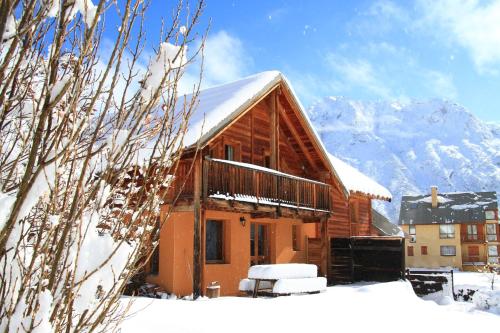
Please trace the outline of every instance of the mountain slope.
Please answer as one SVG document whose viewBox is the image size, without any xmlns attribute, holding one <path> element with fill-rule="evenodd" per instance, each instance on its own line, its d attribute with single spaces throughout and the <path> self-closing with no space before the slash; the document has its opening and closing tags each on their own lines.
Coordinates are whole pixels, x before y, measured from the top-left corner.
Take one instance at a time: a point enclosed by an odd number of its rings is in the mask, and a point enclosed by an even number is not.
<svg viewBox="0 0 500 333">
<path fill-rule="evenodd" d="M 482 122 L 463 107 L 453 102 L 440 100 L 422 101 L 413 101 L 406 104 L 387 102 L 366 102 L 354 101 L 343 98 L 328 97 L 309 108 L 309 115 L 327 148 L 333 154 L 354 166 L 388 188 L 393 194 L 393 203 L 376 203 L 376 207 L 388 216 L 393 223 L 397 223 L 401 196 L 428 193 L 431 185 L 437 185 L 440 191 L 446 192 L 457 191 L 500 191 L 500 124 Z"/>
</svg>

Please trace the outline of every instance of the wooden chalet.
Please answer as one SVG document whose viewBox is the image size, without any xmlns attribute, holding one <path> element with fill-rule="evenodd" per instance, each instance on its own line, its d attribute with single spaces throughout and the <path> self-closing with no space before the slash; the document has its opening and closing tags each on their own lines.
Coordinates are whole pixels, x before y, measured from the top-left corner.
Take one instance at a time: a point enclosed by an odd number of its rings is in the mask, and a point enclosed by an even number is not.
<svg viewBox="0 0 500 333">
<path fill-rule="evenodd" d="M 239 281 L 247 275 L 249 265 L 271 263 L 317 263 L 323 276 L 330 273 L 330 239 L 339 237 L 370 236 L 371 198 L 390 200 L 390 194 L 386 189 L 369 193 L 348 189 L 337 173 L 332 157 L 327 153 L 285 77 L 280 72 L 270 71 L 251 76 L 238 81 L 200 91 L 198 108 L 193 116 L 185 139 L 186 149 L 178 168 L 169 202 L 164 204 L 160 217 L 164 223 L 161 230 L 159 246 L 153 258 L 147 281 L 160 285 L 165 290 L 179 295 L 200 294 L 212 282 L 220 283 L 222 295 L 237 295 Z"/>
</svg>

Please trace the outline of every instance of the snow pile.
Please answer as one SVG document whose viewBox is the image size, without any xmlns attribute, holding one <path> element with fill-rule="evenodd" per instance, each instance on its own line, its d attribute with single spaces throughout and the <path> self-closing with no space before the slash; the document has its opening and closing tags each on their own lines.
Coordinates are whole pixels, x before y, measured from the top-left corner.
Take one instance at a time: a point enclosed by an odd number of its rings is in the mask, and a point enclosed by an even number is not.
<svg viewBox="0 0 500 333">
<path fill-rule="evenodd" d="M 317 277 L 317 266 L 310 264 L 297 264 L 293 263 L 291 264 L 283 264 L 261 265 L 256 265 L 249 268 L 248 277 L 251 279 L 288 279 L 313 278 Z"/>
<path fill-rule="evenodd" d="M 325 277 L 315 277 L 311 278 L 302 278 L 284 279 L 280 279 L 274 284 L 273 289 L 273 293 L 280 294 L 302 293 L 315 292 L 325 291 L 327 287 L 327 281 Z"/>
<path fill-rule="evenodd" d="M 443 291 L 437 292 L 423 297 L 424 299 L 433 301 L 440 305 L 455 305 L 460 304 L 469 308 L 485 311 L 495 314 L 500 315 L 500 276 L 493 273 L 464 272 L 454 271 L 454 291 L 457 297 L 457 301 L 453 301 L 453 296 L 451 292 L 451 282 L 445 286 Z M 494 283 L 492 289 L 492 278 Z"/>
<path fill-rule="evenodd" d="M 146 104 L 151 100 L 162 86 L 170 81 L 165 77 L 171 74 L 171 70 L 178 69 L 187 64 L 187 47 L 178 45 L 174 45 L 168 42 L 162 42 L 160 46 L 157 56 L 150 62 L 144 84 L 141 94 Z"/>
<path fill-rule="evenodd" d="M 240 280 L 239 286 L 239 290 L 245 292 L 252 291 L 256 288 L 255 287 L 256 280 L 252 279 L 245 278 L 245 279 Z M 272 288 L 272 283 L 269 281 L 261 281 L 259 285 L 260 290 L 261 289 L 268 289 Z"/>
<path fill-rule="evenodd" d="M 168 314 L 168 331 L 181 333 L 185 332 L 224 333 L 234 332 L 236 327 L 238 332 L 253 333 L 257 331 L 274 332 L 309 332 L 332 331 L 332 321 L 337 328 L 351 327 L 355 332 L 379 332 L 390 333 L 403 331 L 408 332 L 474 332 L 489 331 L 498 326 L 499 316 L 474 309 L 471 304 L 455 302 L 449 305 L 439 306 L 435 302 L 422 300 L 416 296 L 408 282 L 398 281 L 388 283 L 372 284 L 360 283 L 347 286 L 328 287 L 326 292 L 310 295 L 270 298 L 223 297 L 193 302 L 142 298 L 122 299 L 121 304 L 126 307 L 132 299 L 130 314 L 121 325 L 121 332 L 165 332 L 165 314 Z M 255 313 L 266 314 L 259 317 L 258 323 L 251 325 L 246 324 Z M 332 320 L 314 320 L 314 318 L 332 318 Z"/>
<path fill-rule="evenodd" d="M 328 153 L 331 162 L 343 185 L 351 192 L 360 192 L 369 195 L 379 197 L 385 199 L 392 199 L 391 193 L 384 187 L 375 181 L 340 159 Z"/>
<path fill-rule="evenodd" d="M 420 202 L 425 203 L 432 203 L 432 196 L 429 195 L 421 199 L 413 201 L 411 202 L 418 203 Z M 437 198 L 438 203 L 443 203 L 441 204 L 447 203 L 453 200 L 449 199 L 448 199 L 442 196 L 438 195 Z"/>
<path fill-rule="evenodd" d="M 83 19 L 88 28 L 91 26 L 96 16 L 97 12 L 97 7 L 92 0 L 75 0 L 73 5 L 70 10 L 67 11 L 67 19 L 73 19 L 77 13 L 81 13 Z M 44 2 L 47 7 L 47 15 L 50 17 L 57 17 L 60 11 L 60 0 L 46 0 L 42 2 Z"/>
<path fill-rule="evenodd" d="M 393 203 L 374 202 L 374 206 L 394 223 L 398 221 L 401 195 L 416 195 L 429 192 L 431 185 L 437 185 L 442 193 L 461 191 L 490 191 L 500 188 L 500 124 L 481 121 L 463 107 L 453 102 L 440 100 L 420 101 L 413 101 L 403 104 L 390 101 L 370 102 L 355 101 L 339 97 L 327 97 L 313 106 L 309 111 L 311 119 L 326 147 L 340 159 L 348 163 L 379 183 L 384 184 L 393 195 Z"/>
</svg>

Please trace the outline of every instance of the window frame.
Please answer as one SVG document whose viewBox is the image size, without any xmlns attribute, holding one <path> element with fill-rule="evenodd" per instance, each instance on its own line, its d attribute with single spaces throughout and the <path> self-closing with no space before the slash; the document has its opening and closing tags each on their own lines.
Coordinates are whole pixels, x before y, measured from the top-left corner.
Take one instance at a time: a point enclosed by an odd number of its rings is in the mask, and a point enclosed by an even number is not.
<svg viewBox="0 0 500 333">
<path fill-rule="evenodd" d="M 412 256 L 413 258 L 414 254 L 414 246 L 407 246 L 407 256 Z"/>
<path fill-rule="evenodd" d="M 466 234 L 467 240 L 478 240 L 479 235 L 478 234 L 478 228 L 477 224 L 467 224 L 466 229 Z M 468 231 L 473 231 L 471 232 Z"/>
<path fill-rule="evenodd" d="M 409 234 L 412 235 L 416 235 L 416 226 L 412 224 L 410 225 L 409 226 Z M 412 231 L 413 229 L 413 233 Z"/>
<path fill-rule="evenodd" d="M 428 246 L 424 245 L 422 246 L 421 247 L 421 255 L 428 255 Z"/>
<path fill-rule="evenodd" d="M 206 219 L 205 232 L 205 264 L 222 264 L 226 263 L 226 259 L 225 246 L 226 245 L 225 232 L 226 228 L 224 220 L 212 219 Z M 220 223 L 220 228 L 218 231 L 220 239 L 218 253 L 220 250 L 220 258 L 214 259 L 209 259 L 207 255 L 208 253 L 208 245 L 209 247 L 208 238 L 209 240 L 207 232 L 209 231 L 208 223 Z"/>
<path fill-rule="evenodd" d="M 160 244 L 158 241 L 158 243 L 153 251 L 153 253 L 151 255 L 150 261 L 149 274 L 153 275 L 157 275 L 159 274 L 160 260 Z"/>
<path fill-rule="evenodd" d="M 442 239 L 454 239 L 455 237 L 456 229 L 454 224 L 439 224 L 439 238 Z M 448 229 L 446 232 L 442 232 L 442 228 L 452 228 L 452 232 L 451 233 Z"/>
<path fill-rule="evenodd" d="M 454 245 L 441 245 L 440 248 L 440 256 L 456 256 L 456 246 Z M 449 248 L 455 250 L 453 251 L 454 253 L 452 254 L 444 254 L 443 248 L 444 250 L 445 248 Z"/>
<path fill-rule="evenodd" d="M 235 147 L 231 144 L 226 143 L 225 145 L 224 143 L 224 159 L 230 161 L 235 161 Z"/>
<path fill-rule="evenodd" d="M 497 224 L 489 223 L 487 223 L 486 226 L 486 233 L 487 241 L 498 241 L 498 237 Z M 488 232 L 491 231 L 487 229 L 492 228 L 493 228 L 493 233 Z"/>
<path fill-rule="evenodd" d="M 494 220 L 498 219 L 496 217 L 496 212 L 493 210 L 486 210 L 485 213 L 485 220 Z M 493 217 L 488 217 L 488 213 L 489 215 L 491 212 L 492 216 Z"/>
</svg>

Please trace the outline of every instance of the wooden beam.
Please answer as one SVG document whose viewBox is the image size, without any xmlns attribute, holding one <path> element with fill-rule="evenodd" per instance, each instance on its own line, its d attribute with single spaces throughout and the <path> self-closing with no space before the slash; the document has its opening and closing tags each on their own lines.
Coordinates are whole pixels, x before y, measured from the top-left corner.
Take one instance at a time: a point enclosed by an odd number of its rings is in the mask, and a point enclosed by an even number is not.
<svg viewBox="0 0 500 333">
<path fill-rule="evenodd" d="M 201 218 L 202 217 L 201 210 L 201 194 L 202 190 L 201 188 L 202 182 L 201 177 L 202 173 L 202 164 L 201 151 L 199 151 L 196 157 L 194 168 L 194 217 L 193 260 L 193 298 L 196 299 L 202 295 L 201 285 L 202 269 L 202 261 L 201 248 L 202 244 L 201 235 L 201 227 L 202 223 Z"/>
<path fill-rule="evenodd" d="M 278 136 L 276 131 L 277 127 L 277 104 L 276 102 L 277 94 L 275 89 L 270 95 L 270 100 L 268 101 L 269 109 L 269 115 L 271 120 L 270 123 L 271 128 L 270 157 L 270 169 L 277 169 L 277 153 L 278 153 L 276 148 L 277 144 L 277 138 Z"/>
<path fill-rule="evenodd" d="M 317 172 L 317 166 L 311 158 L 307 149 L 303 143 L 299 135 L 296 130 L 291 121 L 284 110 L 283 110 L 281 118 L 282 118 L 292 134 L 307 160 L 313 169 Z"/>
<path fill-rule="evenodd" d="M 326 218 L 322 218 L 321 220 L 320 227 L 321 249 L 321 265 L 320 269 L 321 273 L 322 276 L 327 277 L 328 273 L 328 254 L 329 250 L 328 237 L 328 219 Z"/>
<path fill-rule="evenodd" d="M 282 108 L 280 103 L 279 100 L 281 93 L 281 88 L 278 87 L 275 91 L 274 96 L 274 105 L 275 103 L 274 111 L 273 138 L 274 143 L 275 159 L 275 166 L 276 170 L 280 170 L 280 166 L 279 155 L 280 157 L 279 146 L 280 141 L 279 136 L 280 132 L 279 123 L 279 116 Z"/>
</svg>

